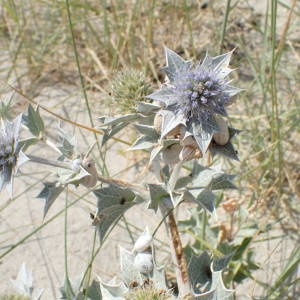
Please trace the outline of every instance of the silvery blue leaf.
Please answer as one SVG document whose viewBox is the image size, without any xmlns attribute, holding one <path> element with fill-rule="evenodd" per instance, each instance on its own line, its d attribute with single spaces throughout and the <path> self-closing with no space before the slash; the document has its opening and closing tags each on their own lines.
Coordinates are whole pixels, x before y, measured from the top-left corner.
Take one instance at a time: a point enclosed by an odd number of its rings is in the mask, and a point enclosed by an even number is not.
<svg viewBox="0 0 300 300">
<path fill-rule="evenodd" d="M 226 288 L 224 285 L 222 277 L 222 271 L 214 271 L 211 266 L 211 275 L 212 273 L 211 282 L 211 286 L 209 291 L 199 294 L 195 294 L 195 299 L 200 300 L 233 300 L 233 297 L 234 291 Z"/>
<path fill-rule="evenodd" d="M 188 265 L 188 270 L 191 283 L 194 293 L 199 294 L 206 292 L 210 289 L 212 277 L 212 273 L 210 268 L 211 264 L 211 260 L 210 256 L 207 251 L 203 251 L 199 256 L 192 255 Z"/>
<path fill-rule="evenodd" d="M 191 61 L 186 61 L 173 51 L 166 47 L 165 48 L 165 52 L 167 65 L 161 69 L 166 73 L 168 77 L 171 82 L 175 79 L 175 75 L 181 72 L 182 71 L 189 69 L 191 65 Z"/>
<path fill-rule="evenodd" d="M 195 201 L 212 214 L 215 210 L 214 201 L 216 197 L 214 193 L 211 190 L 207 189 L 202 189 L 198 194 Z M 191 194 L 193 190 L 190 190 Z"/>
<path fill-rule="evenodd" d="M 24 151 L 26 150 L 31 146 L 35 144 L 40 141 L 39 139 L 35 137 L 30 137 L 32 138 L 27 138 L 19 141 L 19 147 Z"/>
<path fill-rule="evenodd" d="M 232 53 L 234 52 L 232 51 L 229 52 L 215 57 L 212 57 L 207 54 L 206 55 L 201 65 L 202 66 L 207 69 L 209 69 L 218 73 L 221 75 L 228 74 L 219 78 L 223 78 L 227 76 L 231 71 L 231 70 L 232 69 L 228 68 Z M 226 71 L 222 71 L 223 70 L 224 70 Z"/>
<path fill-rule="evenodd" d="M 19 156 L 18 156 L 16 165 L 15 169 L 16 173 L 20 167 L 25 163 L 28 161 L 29 161 L 29 159 L 22 151 L 21 149 L 19 152 Z"/>
<path fill-rule="evenodd" d="M 164 148 L 164 147 L 160 145 L 155 147 L 154 147 L 152 151 L 151 152 L 149 161 L 149 165 L 153 164 L 152 163 L 158 156 Z"/>
<path fill-rule="evenodd" d="M 37 197 L 38 198 L 42 198 L 45 200 L 44 209 L 44 215 L 43 217 L 44 219 L 48 211 L 54 202 L 64 189 L 64 187 L 60 185 L 56 182 L 44 182 L 44 187 Z"/>
<path fill-rule="evenodd" d="M 194 164 L 194 166 L 192 174 L 192 178 L 193 188 L 203 188 L 208 187 L 212 190 L 228 189 L 232 189 L 236 188 L 232 181 L 233 180 L 235 176 L 227 174 L 221 171 L 215 170 L 211 168 L 207 168 L 202 166 L 198 164 Z"/>
<path fill-rule="evenodd" d="M 44 123 L 39 113 L 39 109 L 38 105 L 36 109 L 33 108 L 31 104 L 29 104 L 28 109 L 28 111 L 26 115 L 23 115 L 23 119 L 22 120 L 25 126 L 28 127 L 28 128 L 33 135 L 38 137 L 44 130 Z"/>
<path fill-rule="evenodd" d="M 169 194 L 164 187 L 164 185 L 160 184 L 161 185 L 155 184 L 148 184 L 150 195 L 150 202 L 148 206 L 148 208 L 153 209 L 156 213 L 159 205 L 159 204 L 165 197 L 169 197 Z"/>
<path fill-rule="evenodd" d="M 212 281 L 211 290 L 213 290 L 215 291 L 213 300 L 233 300 L 233 297 L 234 291 L 226 288 L 224 285 L 222 277 L 222 271 L 216 271 L 212 270 Z"/>
<path fill-rule="evenodd" d="M 65 131 L 62 128 L 58 127 L 59 139 L 60 139 L 58 147 L 59 150 L 61 151 L 62 155 L 59 159 L 59 160 L 63 160 L 65 156 L 66 157 L 71 158 L 74 153 L 75 149 L 77 145 L 76 137 Z"/>
<path fill-rule="evenodd" d="M 159 134 L 157 132 L 154 128 L 153 126 L 146 125 L 140 124 L 136 124 L 134 125 L 137 130 L 142 134 L 152 138 L 154 139 L 158 139 L 159 138 Z"/>
<path fill-rule="evenodd" d="M 120 246 L 120 257 L 121 273 L 123 281 L 125 282 L 127 286 L 131 286 L 131 282 L 136 282 L 140 285 L 142 284 L 143 280 L 141 275 L 139 271 L 135 268 L 134 263 L 135 255 L 131 252 L 128 251 Z"/>
<path fill-rule="evenodd" d="M 147 96 L 147 98 L 157 101 L 158 101 L 164 105 L 165 107 L 169 107 L 175 104 L 180 100 L 174 88 L 170 87 L 163 86 L 162 88 L 158 90 Z"/>
<path fill-rule="evenodd" d="M 109 139 L 110 139 L 128 125 L 127 121 L 122 123 L 119 123 L 102 129 L 104 133 L 102 138 L 101 145 L 103 147 Z"/>
<path fill-rule="evenodd" d="M 220 271 L 227 267 L 228 264 L 232 257 L 233 257 L 234 253 L 229 253 L 231 254 L 228 254 L 218 258 L 214 258 L 212 267 L 214 271 Z"/>
<path fill-rule="evenodd" d="M 113 225 L 117 223 L 120 218 L 125 212 L 136 204 L 137 203 L 131 202 L 133 203 L 126 203 L 122 205 L 113 205 L 110 207 L 100 210 L 98 208 L 98 212 L 95 218 L 93 223 L 97 228 L 99 235 L 101 243 L 102 242 L 105 236 L 108 231 Z"/>
<path fill-rule="evenodd" d="M 114 282 L 105 283 L 101 282 L 101 288 L 103 300 L 125 300 L 124 295 L 128 292 L 128 288 L 125 286 L 123 282 L 118 283 L 118 284 Z"/>
<path fill-rule="evenodd" d="M 100 287 L 100 283 L 95 280 L 93 280 L 90 286 L 86 289 L 88 297 L 88 299 L 93 300 L 101 300 L 105 298 L 102 298 L 101 288 Z"/>
<path fill-rule="evenodd" d="M 111 126 L 116 125 L 120 123 L 124 123 L 124 122 L 128 124 L 135 120 L 136 120 L 140 117 L 139 115 L 134 113 L 135 114 L 129 114 L 113 117 L 103 116 L 98 118 L 98 120 L 102 123 L 101 126 Z"/>
<path fill-rule="evenodd" d="M 79 185 L 82 180 L 83 179 L 88 176 L 90 176 L 90 172 L 89 174 L 81 165 L 79 168 L 79 173 L 78 171 L 68 170 L 59 170 L 58 177 L 59 175 L 59 182 L 61 185 L 65 185 L 70 184 Z"/>
<path fill-rule="evenodd" d="M 152 274 L 150 277 L 151 281 L 153 282 L 153 286 L 157 289 L 161 289 L 166 290 L 168 289 L 166 283 L 165 272 L 163 267 L 159 268 L 155 266 L 153 270 Z"/>
<path fill-rule="evenodd" d="M 239 159 L 237 153 L 237 152 L 234 148 L 233 144 L 229 141 L 227 144 L 223 145 L 218 145 L 215 143 L 211 145 L 210 149 L 213 156 L 217 155 L 215 154 L 220 154 L 227 157 L 238 161 Z"/>
<path fill-rule="evenodd" d="M 33 281 L 32 272 L 31 272 L 26 269 L 26 265 L 27 264 L 23 263 L 18 273 L 16 280 L 11 280 L 11 281 L 18 292 L 23 295 L 31 297 L 33 290 Z"/>
<path fill-rule="evenodd" d="M 161 133 L 161 138 L 165 137 L 169 132 L 178 126 L 182 124 L 183 125 L 185 125 L 185 121 L 183 115 L 181 114 L 176 114 L 173 112 L 169 110 L 163 110 L 160 112 L 163 118 L 162 122 Z"/>
<path fill-rule="evenodd" d="M 207 126 L 204 124 L 200 123 L 196 124 L 197 123 L 192 123 L 192 129 L 193 135 L 200 149 L 203 154 L 206 153 L 207 150 L 212 140 L 213 135 L 216 131 L 214 127 Z"/>
<path fill-rule="evenodd" d="M 153 138 L 148 136 L 142 136 L 138 138 L 134 143 L 128 150 L 137 150 L 150 149 L 154 147 L 157 143 L 157 138 Z"/>
<path fill-rule="evenodd" d="M 146 115 L 157 112 L 161 107 L 158 105 L 151 103 L 146 102 L 138 101 L 136 110 L 141 113 Z"/>
<path fill-rule="evenodd" d="M 33 281 L 32 272 L 28 270 L 27 269 L 25 263 L 23 263 L 18 273 L 16 280 L 11 280 L 12 283 L 18 292 L 20 294 L 28 297 L 33 300 L 39 300 L 43 292 L 43 289 L 37 288 L 39 289 L 35 289 L 33 286 Z"/>
<path fill-rule="evenodd" d="M 237 189 L 237 188 L 232 181 L 235 177 L 235 175 L 231 175 L 223 173 L 215 174 L 210 184 L 210 188 L 213 190 L 217 190 L 232 189 Z"/>
<path fill-rule="evenodd" d="M 136 195 L 128 188 L 123 187 L 115 185 L 110 185 L 110 186 L 103 188 L 95 190 L 94 193 L 98 200 L 97 202 L 98 210 L 93 223 L 97 228 L 99 232 L 100 241 L 102 241 L 110 227 L 117 222 L 122 215 L 130 208 L 136 204 Z"/>
</svg>

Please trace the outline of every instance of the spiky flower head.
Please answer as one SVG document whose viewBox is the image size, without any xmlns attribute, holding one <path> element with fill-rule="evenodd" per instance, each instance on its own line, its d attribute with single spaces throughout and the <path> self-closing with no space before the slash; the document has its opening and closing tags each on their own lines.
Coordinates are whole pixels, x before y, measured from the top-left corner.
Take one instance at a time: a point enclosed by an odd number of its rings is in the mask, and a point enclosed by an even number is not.
<svg viewBox="0 0 300 300">
<path fill-rule="evenodd" d="M 166 48 L 166 55 L 167 65 L 163 69 L 167 74 L 169 81 L 163 85 L 161 89 L 149 95 L 148 98 L 158 101 L 164 106 L 160 113 L 163 117 L 161 132 L 161 137 L 165 136 L 180 125 L 184 126 L 188 136 L 192 135 L 195 139 L 202 153 L 205 153 L 211 142 L 214 134 L 220 131 L 217 120 L 220 115 L 227 116 L 226 108 L 231 102 L 231 97 L 238 93 L 241 89 L 231 86 L 226 78 L 232 70 L 229 66 L 229 63 L 232 52 L 226 53 L 222 55 L 214 57 L 207 55 L 201 63 L 192 64 L 192 62 L 184 60 L 178 55 L 170 49 Z"/>
<path fill-rule="evenodd" d="M 21 148 L 19 142 L 19 134 L 22 117 L 20 114 L 17 118 L 12 121 L 2 121 L 2 127 L 0 131 L 0 192 L 7 184 L 12 195 L 12 184 L 14 172 L 18 169 L 19 166 L 27 160 L 27 157 L 22 153 Z"/>
<path fill-rule="evenodd" d="M 151 87 L 144 73 L 144 72 L 133 69 L 125 69 L 125 70 L 118 72 L 114 78 L 112 84 L 112 95 L 118 106 L 124 113 L 132 112 L 136 112 L 136 105 L 138 101 L 145 100 L 145 96 L 151 92 Z"/>
</svg>

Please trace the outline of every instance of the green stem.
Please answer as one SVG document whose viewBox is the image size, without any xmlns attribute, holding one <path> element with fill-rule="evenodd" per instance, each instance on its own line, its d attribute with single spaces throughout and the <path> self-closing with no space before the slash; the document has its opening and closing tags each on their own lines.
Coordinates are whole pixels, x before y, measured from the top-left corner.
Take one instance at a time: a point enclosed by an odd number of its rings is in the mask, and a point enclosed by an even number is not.
<svg viewBox="0 0 300 300">
<path fill-rule="evenodd" d="M 72 166 L 71 163 L 69 163 L 61 161 L 56 161 L 43 158 L 38 157 L 33 155 L 27 155 L 26 153 L 26 155 L 31 161 L 42 164 L 47 165 L 48 165 L 61 168 L 66 169 L 72 170 Z"/>
<path fill-rule="evenodd" d="M 225 37 L 227 26 L 229 14 L 230 12 L 231 0 L 227 0 L 226 8 L 223 22 L 221 37 L 221 39 L 219 51 L 220 55 L 222 52 L 223 45 L 225 38 Z"/>
<path fill-rule="evenodd" d="M 90 260 L 87 271 L 87 279 L 85 283 L 85 287 L 84 300 L 87 300 L 88 294 L 88 290 L 91 278 L 92 270 L 93 263 L 92 265 L 92 263 L 95 252 L 96 241 L 97 231 L 95 228 L 93 238 L 92 251 Z"/>
<path fill-rule="evenodd" d="M 206 239 L 206 233 L 207 217 L 207 213 L 205 209 L 203 212 L 202 228 L 201 236 L 203 241 L 207 240 Z"/>
<path fill-rule="evenodd" d="M 66 189 L 65 207 L 64 222 L 64 256 L 65 262 L 64 260 L 65 274 L 66 293 L 68 299 L 72 299 L 74 294 L 72 290 L 72 287 L 69 279 L 68 272 L 68 256 L 67 237 L 68 234 L 67 229 L 67 225 L 68 227 L 67 220 L 68 202 L 68 189 Z"/>
<path fill-rule="evenodd" d="M 85 100 L 85 104 L 87 109 L 90 122 L 91 126 L 95 128 L 94 123 L 91 111 L 90 106 L 87 95 L 86 90 L 85 84 L 81 70 L 80 64 L 79 61 L 79 57 L 75 40 L 73 26 L 70 9 L 69 0 L 66 0 L 66 4 L 67 10 L 68 20 L 71 34 L 73 49 L 75 57 L 77 67 L 79 75 L 82 88 L 83 95 Z M 94 137 L 97 144 L 97 147 L 100 154 L 101 150 L 100 145 L 95 132 L 93 133 Z"/>
</svg>

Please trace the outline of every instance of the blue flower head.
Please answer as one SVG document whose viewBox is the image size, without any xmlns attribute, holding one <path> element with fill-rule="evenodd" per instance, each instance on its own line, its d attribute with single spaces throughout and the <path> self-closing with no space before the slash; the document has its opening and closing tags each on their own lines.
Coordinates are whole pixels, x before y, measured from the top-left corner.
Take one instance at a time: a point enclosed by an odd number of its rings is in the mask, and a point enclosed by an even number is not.
<svg viewBox="0 0 300 300">
<path fill-rule="evenodd" d="M 214 134 L 220 131 L 217 120 L 218 115 L 227 116 L 226 108 L 231 102 L 231 98 L 241 90 L 230 85 L 230 81 L 226 78 L 232 71 L 229 64 L 232 52 L 226 53 L 222 55 L 214 57 L 207 55 L 201 63 L 192 64 L 192 62 L 184 60 L 178 55 L 170 49 L 165 48 L 167 64 L 163 69 L 168 76 L 168 82 L 162 86 L 160 90 L 156 91 L 147 97 L 160 102 L 163 106 L 161 113 L 164 117 L 162 124 L 161 137 L 165 137 L 168 133 L 179 125 L 184 125 L 186 129 L 195 139 L 202 153 L 205 153 L 210 145 Z"/>
<path fill-rule="evenodd" d="M 28 159 L 22 151 L 19 142 L 19 134 L 22 117 L 22 113 L 14 120 L 12 122 L 8 121 L 2 123 L 2 127 L 0 130 L 0 192 L 8 184 L 10 194 L 12 195 L 12 185 L 14 172 L 18 169 L 18 167 Z"/>
</svg>

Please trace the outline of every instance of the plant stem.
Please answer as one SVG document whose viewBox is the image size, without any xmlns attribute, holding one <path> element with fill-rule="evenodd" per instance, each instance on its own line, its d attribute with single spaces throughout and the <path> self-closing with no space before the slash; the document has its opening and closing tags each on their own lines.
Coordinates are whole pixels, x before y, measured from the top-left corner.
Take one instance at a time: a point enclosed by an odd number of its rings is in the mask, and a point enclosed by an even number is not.
<svg viewBox="0 0 300 300">
<path fill-rule="evenodd" d="M 88 291 L 91 278 L 92 270 L 93 263 L 92 265 L 92 263 L 95 252 L 96 241 L 97 231 L 98 230 L 94 229 L 93 240 L 92 249 L 91 258 L 88 267 L 87 279 L 85 283 L 85 291 L 86 291 L 84 295 L 84 300 L 86 300 L 88 296 Z"/>
<path fill-rule="evenodd" d="M 170 247 L 172 259 L 173 263 L 175 267 L 175 271 L 180 299 L 188 299 L 192 296 L 191 291 L 191 287 L 188 274 L 188 268 L 184 252 L 176 221 L 173 211 L 163 204 L 161 204 L 160 207 L 163 215 L 167 214 L 168 215 L 166 219 L 165 224 L 170 235 Z"/>
<path fill-rule="evenodd" d="M 222 29 L 221 38 L 220 46 L 219 51 L 220 55 L 222 52 L 223 45 L 225 38 L 225 37 L 227 26 L 229 14 L 230 12 L 231 0 L 227 0 L 226 8 L 224 18 Z"/>
<path fill-rule="evenodd" d="M 74 294 L 72 290 L 72 287 L 69 279 L 68 272 L 68 256 L 67 237 L 67 222 L 68 200 L 68 189 L 66 189 L 65 209 L 64 224 L 64 256 L 65 260 L 64 264 L 65 268 L 65 281 L 67 298 L 70 299 L 72 298 Z"/>
<path fill-rule="evenodd" d="M 67 163 L 67 162 L 51 160 L 39 157 L 32 155 L 30 155 L 26 154 L 26 155 L 31 161 L 42 164 L 47 165 L 48 165 L 61 168 L 66 169 L 72 170 L 72 166 L 71 163 Z"/>
</svg>

